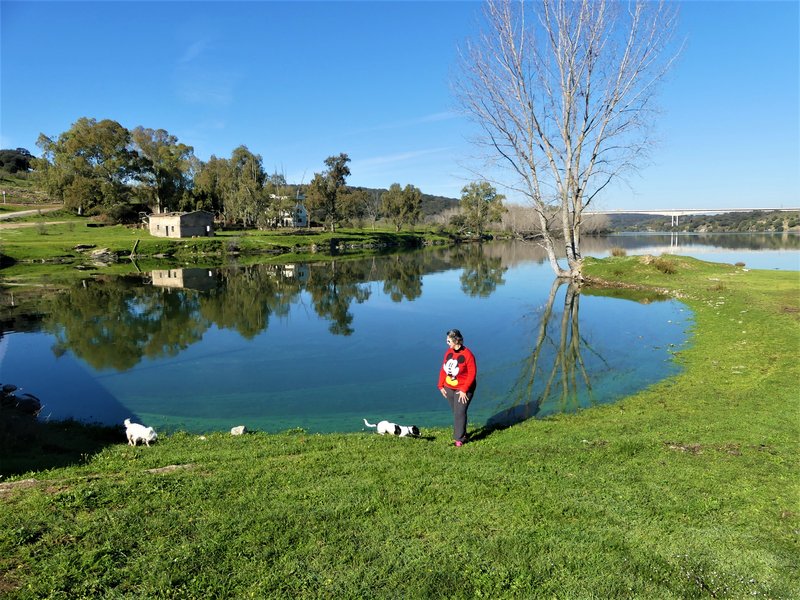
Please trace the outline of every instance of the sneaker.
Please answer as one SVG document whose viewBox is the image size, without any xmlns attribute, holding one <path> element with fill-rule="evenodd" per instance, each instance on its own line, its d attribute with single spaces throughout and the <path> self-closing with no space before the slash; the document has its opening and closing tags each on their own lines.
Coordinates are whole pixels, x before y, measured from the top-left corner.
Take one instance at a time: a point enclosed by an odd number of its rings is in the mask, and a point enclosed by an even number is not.
<svg viewBox="0 0 800 600">
<path fill-rule="evenodd" d="M 463 442 L 459 440 L 456 440 L 454 443 L 456 447 L 461 447 L 463 444 Z"/>
</svg>

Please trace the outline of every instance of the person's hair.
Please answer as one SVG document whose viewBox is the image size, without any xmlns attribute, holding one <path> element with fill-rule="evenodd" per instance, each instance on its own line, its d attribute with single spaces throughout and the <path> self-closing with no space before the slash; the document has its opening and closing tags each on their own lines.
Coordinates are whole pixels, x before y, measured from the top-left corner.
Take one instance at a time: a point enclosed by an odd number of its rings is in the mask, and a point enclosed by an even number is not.
<svg viewBox="0 0 800 600">
<path fill-rule="evenodd" d="M 450 329 L 446 335 L 448 339 L 450 339 L 459 344 L 463 344 L 463 337 L 461 333 L 458 329 Z"/>
</svg>

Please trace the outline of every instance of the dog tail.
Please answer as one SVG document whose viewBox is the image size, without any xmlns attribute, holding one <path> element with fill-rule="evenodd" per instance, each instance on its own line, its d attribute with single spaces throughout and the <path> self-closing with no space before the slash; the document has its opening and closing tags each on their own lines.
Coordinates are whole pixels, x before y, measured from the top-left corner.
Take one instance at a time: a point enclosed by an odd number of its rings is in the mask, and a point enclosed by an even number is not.
<svg viewBox="0 0 800 600">
<path fill-rule="evenodd" d="M 365 419 L 364 418 L 364 422 L 366 426 L 374 428 L 378 426 L 375 424 L 371 424 Z"/>
</svg>

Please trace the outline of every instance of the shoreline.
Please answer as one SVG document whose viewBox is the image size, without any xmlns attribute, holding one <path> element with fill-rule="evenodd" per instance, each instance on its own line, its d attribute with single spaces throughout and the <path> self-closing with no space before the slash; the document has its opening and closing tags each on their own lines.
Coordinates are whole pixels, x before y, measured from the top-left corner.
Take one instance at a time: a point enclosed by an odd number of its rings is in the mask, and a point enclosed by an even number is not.
<svg viewBox="0 0 800 600">
<path fill-rule="evenodd" d="M 14 475 L 0 485 L 0 550 L 0 589 L 12 598 L 65 596 L 230 597 L 390 597 L 400 588 L 409 597 L 439 597 L 443 590 L 463 590 L 463 597 L 584 597 L 588 588 L 598 597 L 688 598 L 709 596 L 790 598 L 798 587 L 796 548 L 800 423 L 786 415 L 797 415 L 798 345 L 800 338 L 800 284 L 796 273 L 756 271 L 672 256 L 673 273 L 664 273 L 637 257 L 588 260 L 586 270 L 592 277 L 678 293 L 696 314 L 691 343 L 675 355 L 684 371 L 616 403 L 487 432 L 461 448 L 453 447 L 446 430 L 435 430 L 425 441 L 363 434 L 256 433 L 242 436 L 174 434 L 143 448 L 95 435 L 88 444 L 35 465 L 17 463 Z M 139 531 L 147 543 L 131 542 L 131 527 Z M 12 466 L 3 452 L 5 470 Z"/>
</svg>

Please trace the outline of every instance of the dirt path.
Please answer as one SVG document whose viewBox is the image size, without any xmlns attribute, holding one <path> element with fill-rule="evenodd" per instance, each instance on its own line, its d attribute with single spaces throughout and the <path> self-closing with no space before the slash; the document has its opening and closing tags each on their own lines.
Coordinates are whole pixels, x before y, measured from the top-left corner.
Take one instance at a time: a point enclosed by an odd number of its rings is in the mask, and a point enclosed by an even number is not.
<svg viewBox="0 0 800 600">
<path fill-rule="evenodd" d="M 66 221 L 49 221 L 47 222 L 37 222 L 7 223 L 0 223 L 0 230 L 7 229 L 14 229 L 30 227 L 38 226 L 43 225 L 53 225 L 66 223 Z"/>
<path fill-rule="evenodd" d="M 52 206 L 12 212 L 6 212 L 0 213 L 0 220 L 7 220 L 51 212 L 61 209 L 61 206 Z"/>
</svg>

